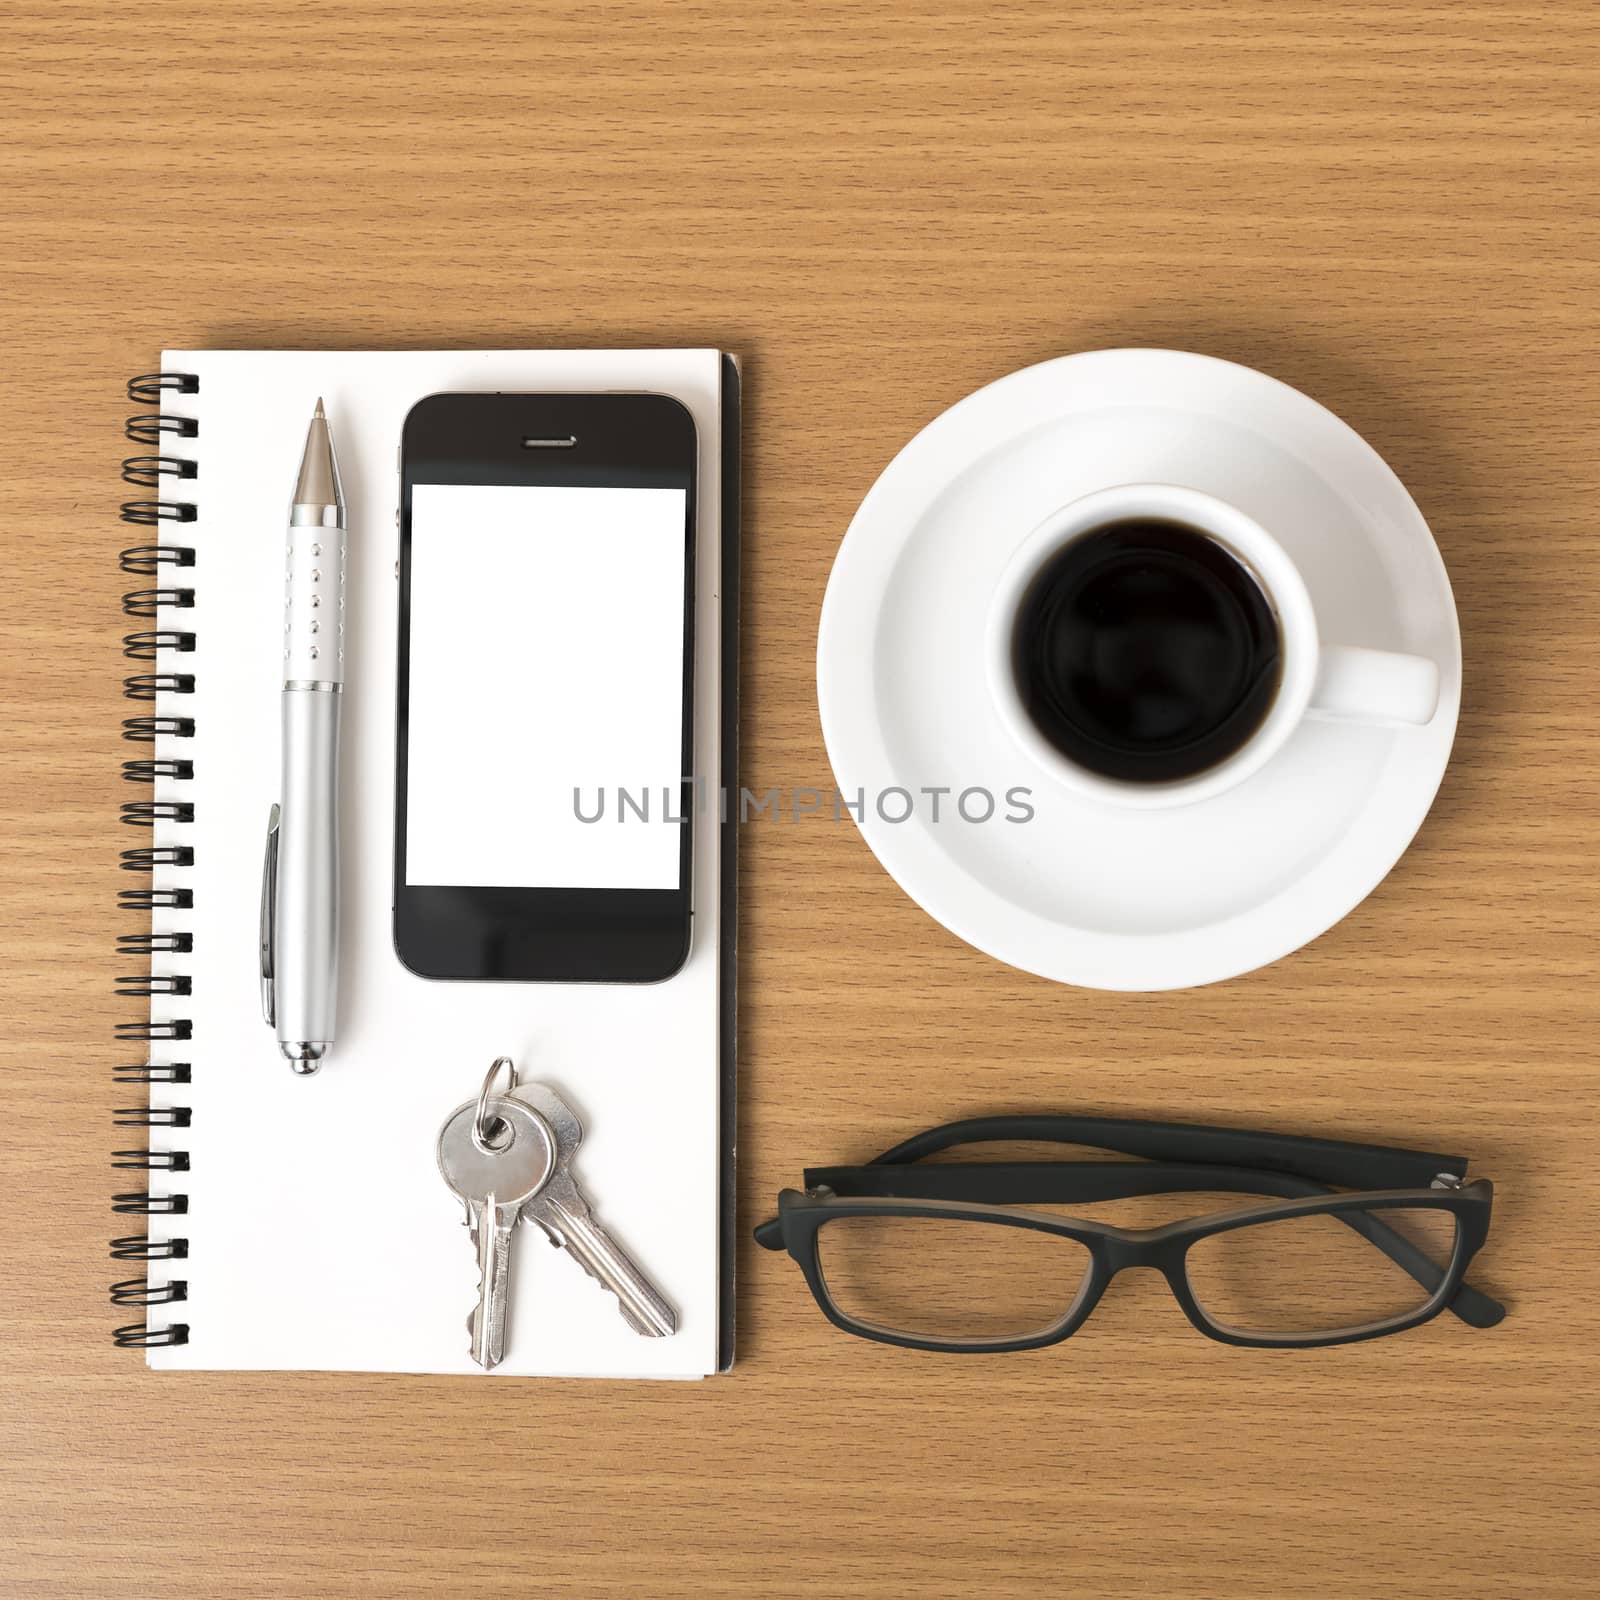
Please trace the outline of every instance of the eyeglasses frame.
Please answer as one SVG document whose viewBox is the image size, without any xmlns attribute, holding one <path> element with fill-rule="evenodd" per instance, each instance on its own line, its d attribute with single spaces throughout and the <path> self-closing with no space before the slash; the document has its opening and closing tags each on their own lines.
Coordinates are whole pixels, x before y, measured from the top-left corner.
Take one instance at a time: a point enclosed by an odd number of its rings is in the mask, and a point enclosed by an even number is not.
<svg viewBox="0 0 1600 1600">
<path fill-rule="evenodd" d="M 1219 1343 L 1254 1348 L 1311 1348 L 1358 1342 L 1412 1329 L 1448 1310 L 1473 1327 L 1487 1328 L 1503 1320 L 1504 1307 L 1464 1282 L 1467 1266 L 1488 1237 L 1494 1187 L 1486 1180 L 1465 1181 L 1465 1160 L 1394 1148 L 1227 1129 L 1125 1120 L 1025 1116 L 976 1119 L 928 1130 L 863 1166 L 808 1169 L 805 1189 L 780 1192 L 778 1216 L 756 1230 L 758 1243 L 790 1253 L 825 1316 L 844 1331 L 876 1342 L 937 1352 L 992 1353 L 1038 1348 L 1062 1342 L 1082 1326 L 1117 1273 L 1135 1265 L 1161 1271 L 1191 1326 Z M 1089 1268 L 1071 1304 L 1056 1322 L 1030 1334 L 999 1339 L 937 1339 L 903 1333 L 847 1315 L 834 1300 L 821 1264 L 820 1234 L 828 1223 L 851 1216 L 936 1218 L 1026 1228 L 1077 1241 L 1089 1254 Z M 1197 1242 L 1230 1231 L 1298 1216 L 1361 1216 L 1353 1225 L 1422 1284 L 1438 1276 L 1427 1299 L 1416 1309 L 1342 1329 L 1278 1334 L 1237 1330 L 1207 1315 L 1189 1283 L 1186 1254 Z M 1144 1230 L 1022 1209 L 1028 1205 L 1082 1203 L 1144 1194 L 1202 1191 L 1268 1193 L 1280 1197 Z M 918 1164 L 925 1155 L 956 1146 L 996 1140 L 1042 1140 L 1147 1155 L 1142 1161 Z M 1439 1210 L 1456 1218 L 1452 1260 L 1442 1268 L 1374 1214 L 1384 1208 Z M 1335 1174 L 1418 1178 L 1431 1170 L 1428 1182 L 1337 1193 L 1326 1180 Z M 1186 1157 L 1214 1153 L 1222 1161 L 1162 1160 L 1166 1151 Z"/>
</svg>

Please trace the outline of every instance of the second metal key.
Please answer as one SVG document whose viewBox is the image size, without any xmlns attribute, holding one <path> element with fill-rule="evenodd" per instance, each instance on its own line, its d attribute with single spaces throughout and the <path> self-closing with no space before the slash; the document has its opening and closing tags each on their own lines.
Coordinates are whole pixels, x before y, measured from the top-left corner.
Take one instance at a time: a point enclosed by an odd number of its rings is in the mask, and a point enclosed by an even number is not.
<svg viewBox="0 0 1600 1600">
<path fill-rule="evenodd" d="M 522 1220 L 537 1224 L 555 1244 L 565 1249 L 617 1300 L 623 1317 L 636 1332 L 647 1337 L 667 1337 L 677 1330 L 677 1315 L 619 1243 L 595 1220 L 590 1202 L 579 1187 L 570 1166 L 582 1139 L 582 1126 L 573 1110 L 547 1084 L 522 1082 L 511 1091 L 513 1098 L 531 1108 L 545 1124 L 554 1139 L 555 1161 L 547 1180 L 521 1205 Z"/>
</svg>

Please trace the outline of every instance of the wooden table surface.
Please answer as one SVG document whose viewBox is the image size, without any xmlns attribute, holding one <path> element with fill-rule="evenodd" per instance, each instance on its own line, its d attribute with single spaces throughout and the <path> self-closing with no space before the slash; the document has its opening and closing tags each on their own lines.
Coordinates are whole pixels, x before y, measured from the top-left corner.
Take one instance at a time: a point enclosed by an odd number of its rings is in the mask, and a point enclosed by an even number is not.
<svg viewBox="0 0 1600 1600">
<path fill-rule="evenodd" d="M 2 886 L 7 1244 L 0 1261 L 0 1592 L 18 1597 L 492 1595 L 1583 1597 L 1600 1585 L 1596 1073 L 1597 571 L 1597 13 L 1586 3 L 869 4 L 226 4 L 24 0 L 6 9 L 0 224 L 7 757 Z M 747 382 L 744 773 L 750 787 L 829 784 L 812 679 L 815 630 L 831 559 L 859 498 L 904 440 L 960 395 L 1017 367 L 1072 350 L 1134 343 L 1200 350 L 1262 367 L 1326 402 L 1379 446 L 1431 519 L 1460 601 L 1468 677 L 1456 754 L 1429 822 L 1389 879 L 1338 928 L 1272 968 L 1202 991 L 1141 997 L 1070 990 L 1005 969 L 944 932 L 904 897 L 848 824 L 751 825 L 742 839 L 740 1230 L 806 1162 L 852 1160 L 923 1124 L 1003 1107 L 1201 1119 L 1463 1150 L 1500 1190 L 1478 1276 L 1513 1308 L 1490 1334 L 1444 1319 L 1403 1338 L 1313 1353 L 1234 1351 L 1194 1335 L 1156 1279 L 1134 1274 L 1073 1343 L 1041 1354 L 955 1359 L 880 1348 L 831 1331 L 789 1261 L 741 1244 L 738 1369 L 702 1385 L 530 1384 L 318 1375 L 155 1375 L 109 1344 L 110 1114 L 130 1093 L 112 1085 L 118 723 L 121 383 L 168 345 L 614 345 L 714 343 L 743 353 Z"/>
</svg>

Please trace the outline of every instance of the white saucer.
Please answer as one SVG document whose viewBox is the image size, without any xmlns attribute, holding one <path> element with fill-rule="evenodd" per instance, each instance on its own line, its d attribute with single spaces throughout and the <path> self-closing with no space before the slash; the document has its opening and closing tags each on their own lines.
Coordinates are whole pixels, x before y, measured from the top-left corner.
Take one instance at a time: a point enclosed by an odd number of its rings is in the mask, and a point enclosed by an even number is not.
<svg viewBox="0 0 1600 1600">
<path fill-rule="evenodd" d="M 1062 982 L 1111 990 L 1158 990 L 1210 983 L 1246 972 L 1290 953 L 1340 920 L 1388 874 L 1426 816 L 1449 759 L 1459 712 L 1461 657 L 1456 610 L 1443 562 L 1419 509 L 1376 451 L 1334 415 L 1298 391 L 1251 369 L 1190 353 L 1113 349 L 1070 356 L 1020 371 L 969 396 L 927 426 L 889 465 L 859 508 L 833 565 L 819 629 L 818 680 L 822 727 L 841 795 L 866 792 L 861 831 L 885 868 L 917 903 L 958 936 L 1005 963 Z M 1430 655 L 1442 670 L 1439 711 L 1424 729 L 1307 720 L 1272 763 L 1227 794 L 1168 811 L 1124 812 L 1071 794 L 1038 769 L 1001 728 L 986 687 L 982 645 L 989 597 L 1013 548 L 1054 510 L 1083 494 L 1126 481 L 1189 485 L 1236 505 L 1278 535 L 1306 577 L 1327 641 Z M 955 813 L 956 795 L 985 787 L 999 802 L 992 820 L 972 823 Z M 874 797 L 898 787 L 918 802 L 907 821 L 886 821 Z M 1007 790 L 1031 788 L 1032 821 L 1008 822 Z M 949 788 L 936 823 L 922 789 Z M 907 803 L 895 795 L 882 810 L 897 818 Z"/>
</svg>

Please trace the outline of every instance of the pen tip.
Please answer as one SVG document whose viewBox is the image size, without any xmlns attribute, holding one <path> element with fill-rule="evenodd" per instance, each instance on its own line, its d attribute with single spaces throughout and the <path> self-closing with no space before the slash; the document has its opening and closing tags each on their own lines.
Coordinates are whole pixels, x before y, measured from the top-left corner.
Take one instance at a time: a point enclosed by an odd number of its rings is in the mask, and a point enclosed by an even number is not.
<svg viewBox="0 0 1600 1600">
<path fill-rule="evenodd" d="M 313 416 L 313 420 L 320 418 L 325 418 L 325 412 L 322 398 L 319 396 L 317 400 L 315 410 Z"/>
</svg>

